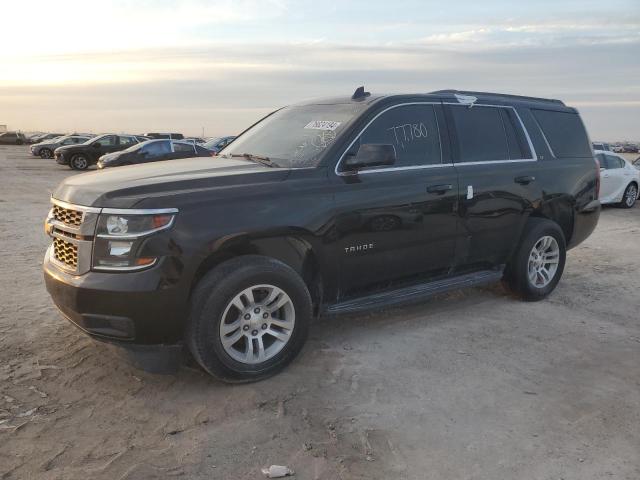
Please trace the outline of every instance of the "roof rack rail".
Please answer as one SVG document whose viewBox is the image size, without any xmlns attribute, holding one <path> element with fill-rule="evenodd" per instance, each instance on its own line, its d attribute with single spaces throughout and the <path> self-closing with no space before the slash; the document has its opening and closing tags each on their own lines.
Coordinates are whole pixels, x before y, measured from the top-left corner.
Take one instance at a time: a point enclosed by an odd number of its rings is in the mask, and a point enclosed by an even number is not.
<svg viewBox="0 0 640 480">
<path fill-rule="evenodd" d="M 486 92 L 482 92 L 461 90 L 449 89 L 445 89 L 431 92 L 429 93 L 436 94 L 460 94 L 464 95 L 485 96 L 490 96 L 504 98 L 512 98 L 516 99 L 536 101 L 541 102 L 546 102 L 553 103 L 561 105 L 565 105 L 563 101 L 556 99 L 550 99 L 537 97 L 516 95 L 509 94 L 505 94 Z"/>
</svg>

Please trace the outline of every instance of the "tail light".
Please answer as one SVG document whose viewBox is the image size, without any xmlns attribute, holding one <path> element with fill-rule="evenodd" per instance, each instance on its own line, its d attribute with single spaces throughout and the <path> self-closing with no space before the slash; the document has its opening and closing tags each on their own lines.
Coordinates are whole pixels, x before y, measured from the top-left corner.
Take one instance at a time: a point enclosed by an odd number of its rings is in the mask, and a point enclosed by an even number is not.
<svg viewBox="0 0 640 480">
<path fill-rule="evenodd" d="M 599 161 L 596 157 L 594 157 L 596 165 L 596 199 L 599 199 L 600 192 L 601 176 L 601 169 Z"/>
</svg>

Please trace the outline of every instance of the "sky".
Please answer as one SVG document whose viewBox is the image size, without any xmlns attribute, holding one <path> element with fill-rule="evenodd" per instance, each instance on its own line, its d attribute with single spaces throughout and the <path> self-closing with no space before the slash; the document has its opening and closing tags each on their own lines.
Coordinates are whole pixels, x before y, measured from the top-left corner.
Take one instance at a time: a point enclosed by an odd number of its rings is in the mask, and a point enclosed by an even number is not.
<svg viewBox="0 0 640 480">
<path fill-rule="evenodd" d="M 487 91 L 557 98 L 579 109 L 593 140 L 640 140 L 640 0 L 437 1 L 396 1 L 180 0 L 97 1 L 91 0 L 25 0 L 3 2 L 0 20 L 0 124 L 23 131 L 129 132 L 176 131 L 191 135 L 213 136 L 237 133 L 273 109 L 303 100 L 325 96 L 350 95 L 359 84 L 376 93 L 416 93 L 448 88 Z"/>
</svg>

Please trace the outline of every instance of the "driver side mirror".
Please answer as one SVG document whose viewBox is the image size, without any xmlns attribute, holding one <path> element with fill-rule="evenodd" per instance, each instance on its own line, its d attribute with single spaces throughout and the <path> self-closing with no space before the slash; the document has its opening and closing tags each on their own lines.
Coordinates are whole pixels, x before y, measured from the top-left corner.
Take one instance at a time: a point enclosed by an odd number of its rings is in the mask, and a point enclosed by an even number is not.
<svg viewBox="0 0 640 480">
<path fill-rule="evenodd" d="M 345 157 L 344 166 L 350 171 L 354 171 L 363 168 L 378 166 L 384 166 L 396 164 L 397 158 L 395 148 L 392 144 L 362 144 L 355 155 Z"/>
</svg>

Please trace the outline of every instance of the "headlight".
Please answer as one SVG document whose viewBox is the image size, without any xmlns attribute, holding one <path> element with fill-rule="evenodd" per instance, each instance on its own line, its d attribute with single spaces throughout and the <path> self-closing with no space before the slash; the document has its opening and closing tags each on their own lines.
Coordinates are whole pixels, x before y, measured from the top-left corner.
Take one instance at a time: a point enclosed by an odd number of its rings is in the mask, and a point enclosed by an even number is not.
<svg viewBox="0 0 640 480">
<path fill-rule="evenodd" d="M 146 238 L 160 231 L 170 228 L 173 224 L 177 210 L 173 209 L 157 210 L 125 210 L 111 211 L 105 208 L 99 216 L 93 252 L 93 269 L 98 270 L 136 270 L 152 266 L 158 261 L 157 257 L 143 256 L 139 250 Z"/>
</svg>

